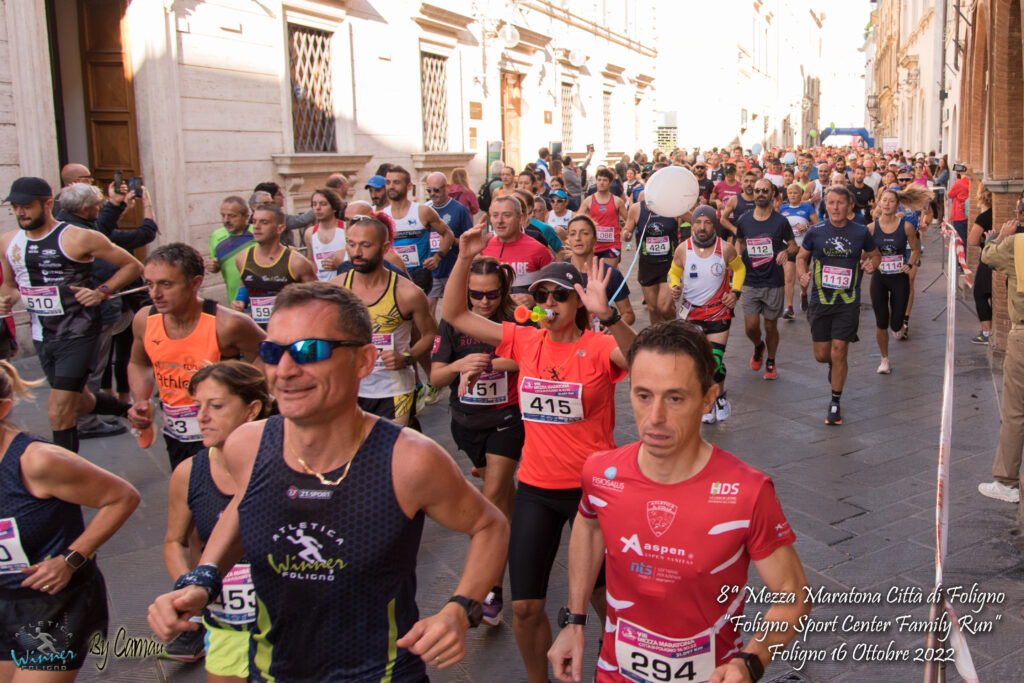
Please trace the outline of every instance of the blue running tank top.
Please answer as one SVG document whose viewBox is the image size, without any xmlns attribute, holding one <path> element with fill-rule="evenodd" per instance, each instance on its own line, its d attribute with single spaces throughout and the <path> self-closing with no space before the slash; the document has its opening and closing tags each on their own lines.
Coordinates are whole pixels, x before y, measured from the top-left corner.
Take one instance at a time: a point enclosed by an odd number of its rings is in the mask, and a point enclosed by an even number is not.
<svg viewBox="0 0 1024 683">
<path fill-rule="evenodd" d="M 239 506 L 240 534 L 258 598 L 257 619 L 250 650 L 250 681 L 385 681 L 394 683 L 427 681 L 424 661 L 395 644 L 417 621 L 415 566 L 424 520 L 422 511 L 411 519 L 404 514 L 395 496 L 392 478 L 392 454 L 401 426 L 379 418 L 352 460 L 349 474 L 336 486 L 324 485 L 314 476 L 291 469 L 283 458 L 284 418 L 275 415 L 266 422 L 246 492 Z M 341 477 L 344 467 L 322 476 L 333 481 Z"/>
<path fill-rule="evenodd" d="M 42 595 L 38 591 L 22 588 L 21 583 L 27 577 L 19 571 L 25 567 L 64 553 L 70 543 L 80 536 L 85 528 L 80 506 L 55 498 L 40 499 L 34 496 L 25 488 L 21 476 L 20 460 L 26 448 L 37 439 L 20 432 L 14 437 L 0 461 L 0 590 L 13 592 L 12 597 L 22 592 L 26 595 L 37 596 Z M 80 570 L 73 577 L 92 573 Z M 73 586 L 79 582 L 72 578 Z"/>
<path fill-rule="evenodd" d="M 188 507 L 191 512 L 198 536 L 204 547 L 223 511 L 232 500 L 232 496 L 223 493 L 216 485 L 211 474 L 209 449 L 204 448 L 192 457 L 187 496 Z"/>
</svg>

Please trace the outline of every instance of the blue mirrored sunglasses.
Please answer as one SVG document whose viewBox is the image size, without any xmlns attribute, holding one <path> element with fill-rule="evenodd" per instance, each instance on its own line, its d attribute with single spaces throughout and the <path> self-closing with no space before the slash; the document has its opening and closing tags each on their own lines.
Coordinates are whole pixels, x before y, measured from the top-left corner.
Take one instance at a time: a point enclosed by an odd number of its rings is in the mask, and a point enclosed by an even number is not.
<svg viewBox="0 0 1024 683">
<path fill-rule="evenodd" d="M 300 365 L 322 361 L 330 358 L 334 349 L 340 347 L 360 347 L 366 344 L 349 340 L 321 339 L 302 339 L 287 345 L 280 344 L 269 341 L 262 341 L 259 346 L 259 356 L 266 365 L 278 365 L 286 350 L 294 362 Z"/>
</svg>

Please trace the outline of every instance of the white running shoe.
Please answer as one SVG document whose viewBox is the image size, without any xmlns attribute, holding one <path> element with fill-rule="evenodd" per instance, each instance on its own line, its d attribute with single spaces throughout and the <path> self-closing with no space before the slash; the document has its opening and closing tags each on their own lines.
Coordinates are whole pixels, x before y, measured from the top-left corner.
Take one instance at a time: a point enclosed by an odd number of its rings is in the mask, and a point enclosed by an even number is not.
<svg viewBox="0 0 1024 683">
<path fill-rule="evenodd" d="M 1020 499 L 1020 492 L 1018 488 L 1009 486 L 993 481 L 979 484 L 978 489 L 981 494 L 987 497 L 1011 503 L 1019 503 Z"/>
<path fill-rule="evenodd" d="M 702 418 L 702 422 L 706 424 L 714 424 L 716 421 L 716 406 L 714 403 L 709 413 L 704 414 Z"/>
<path fill-rule="evenodd" d="M 731 414 L 731 405 L 728 400 L 728 399 L 720 397 L 716 399 L 714 410 L 718 421 L 723 421 L 728 419 Z"/>
<path fill-rule="evenodd" d="M 887 375 L 891 373 L 891 368 L 889 360 L 887 357 L 883 357 L 877 369 L 877 374 L 885 374 Z"/>
</svg>

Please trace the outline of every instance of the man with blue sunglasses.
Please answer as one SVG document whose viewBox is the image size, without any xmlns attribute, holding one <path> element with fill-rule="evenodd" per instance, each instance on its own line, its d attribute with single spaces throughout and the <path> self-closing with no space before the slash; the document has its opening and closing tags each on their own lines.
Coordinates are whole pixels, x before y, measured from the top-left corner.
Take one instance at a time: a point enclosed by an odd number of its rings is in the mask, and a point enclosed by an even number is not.
<svg viewBox="0 0 1024 683">
<path fill-rule="evenodd" d="M 466 481 L 450 456 L 431 439 L 363 411 L 356 401 L 361 381 L 372 373 L 379 354 L 372 343 L 373 327 L 365 305 L 350 291 L 324 282 L 288 286 L 278 297 L 260 353 L 281 415 L 241 426 L 226 442 L 222 454 L 239 486 L 239 491 L 220 517 L 197 568 L 179 578 L 174 591 L 158 597 L 149 608 L 149 624 L 165 640 L 191 627 L 189 619 L 220 593 L 222 576 L 244 555 L 251 559 L 251 575 L 261 605 L 248 669 L 254 680 L 359 680 L 426 681 L 426 664 L 445 670 L 465 657 L 465 631 L 481 622 L 483 597 L 499 579 L 506 555 L 509 527 L 503 515 Z M 448 529 L 470 536 L 464 571 L 450 600 L 434 615 L 421 620 L 415 601 L 416 556 L 426 515 Z M 318 638 L 309 638 L 313 624 Z"/>
</svg>

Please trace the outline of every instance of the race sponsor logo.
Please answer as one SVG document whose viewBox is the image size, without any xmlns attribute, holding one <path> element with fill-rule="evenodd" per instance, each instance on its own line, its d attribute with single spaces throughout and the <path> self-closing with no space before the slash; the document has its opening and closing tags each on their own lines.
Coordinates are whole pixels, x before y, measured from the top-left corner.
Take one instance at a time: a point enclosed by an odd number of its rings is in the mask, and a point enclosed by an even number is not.
<svg viewBox="0 0 1024 683">
<path fill-rule="evenodd" d="M 302 489 L 292 485 L 286 491 L 287 497 L 291 499 L 302 499 L 325 500 L 331 499 L 333 492 L 329 490 L 318 490 Z"/>
<path fill-rule="evenodd" d="M 717 481 L 711 484 L 708 503 L 736 503 L 740 488 L 740 483 L 719 482 Z"/>
<path fill-rule="evenodd" d="M 596 486 L 603 489 L 619 492 L 623 491 L 625 487 L 624 483 L 619 481 L 615 481 L 617 474 L 617 468 L 613 466 L 609 466 L 603 473 L 604 476 L 592 476 L 592 483 Z"/>
</svg>

